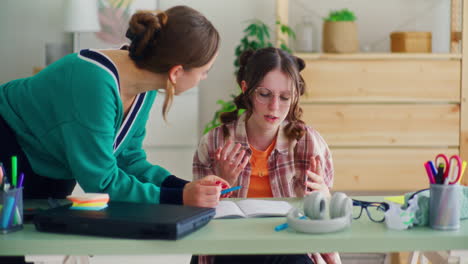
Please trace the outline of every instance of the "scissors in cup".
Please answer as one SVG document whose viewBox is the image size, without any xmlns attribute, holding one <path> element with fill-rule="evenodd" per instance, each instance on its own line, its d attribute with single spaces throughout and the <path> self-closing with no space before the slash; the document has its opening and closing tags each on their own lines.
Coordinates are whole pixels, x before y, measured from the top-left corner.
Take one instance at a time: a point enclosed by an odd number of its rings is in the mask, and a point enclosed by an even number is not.
<svg viewBox="0 0 468 264">
<path fill-rule="evenodd" d="M 449 158 L 444 154 L 438 154 L 436 157 L 435 161 L 438 166 L 438 160 L 442 158 L 445 165 L 445 169 L 443 177 L 443 183 L 446 184 L 454 184 L 458 183 L 459 179 L 460 179 L 462 166 L 462 162 L 461 158 L 457 155 L 453 155 Z"/>
</svg>

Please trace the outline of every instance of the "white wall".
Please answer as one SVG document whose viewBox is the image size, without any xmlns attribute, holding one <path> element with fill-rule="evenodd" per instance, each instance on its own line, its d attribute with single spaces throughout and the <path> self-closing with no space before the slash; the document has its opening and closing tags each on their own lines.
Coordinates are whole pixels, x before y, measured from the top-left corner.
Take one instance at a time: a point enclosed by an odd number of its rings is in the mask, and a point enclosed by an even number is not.
<svg viewBox="0 0 468 264">
<path fill-rule="evenodd" d="M 294 28 L 299 24 L 304 16 L 311 17 L 316 30 L 314 35 L 316 38 L 316 50 L 321 51 L 322 22 L 324 17 L 327 17 L 330 10 L 335 10 L 347 8 L 354 12 L 357 18 L 358 33 L 360 42 L 361 50 L 367 50 L 371 52 L 388 52 L 390 49 L 390 33 L 394 31 L 430 31 L 433 35 L 433 52 L 449 52 L 450 0 L 354 0 L 356 1 L 344 0 L 314 1 L 300 0 L 290 0 L 289 9 L 290 25 Z"/>
<path fill-rule="evenodd" d="M 8 80 L 31 76 L 33 66 L 41 66 L 45 64 L 45 44 L 49 42 L 62 43 L 67 42 L 71 42 L 71 36 L 63 34 L 63 27 L 58 26 L 63 24 L 63 0 L 1 0 L 0 9 L 0 83 L 8 82 Z"/>
</svg>

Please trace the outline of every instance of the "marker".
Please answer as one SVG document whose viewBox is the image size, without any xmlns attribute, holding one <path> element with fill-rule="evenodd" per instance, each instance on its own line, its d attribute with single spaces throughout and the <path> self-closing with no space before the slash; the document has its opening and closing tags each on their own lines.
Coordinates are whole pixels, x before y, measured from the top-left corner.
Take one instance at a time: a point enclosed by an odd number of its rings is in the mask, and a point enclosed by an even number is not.
<svg viewBox="0 0 468 264">
<path fill-rule="evenodd" d="M 10 196 L 7 198 L 12 198 L 13 202 L 11 209 L 11 212 L 10 212 L 7 226 L 12 226 L 17 224 L 17 220 L 15 217 L 15 213 L 17 209 L 17 202 L 19 198 L 18 197 L 18 192 L 17 192 L 13 195 L 15 196 Z"/>
<path fill-rule="evenodd" d="M 429 162 L 426 162 L 425 164 L 424 162 L 424 166 L 426 170 L 429 180 L 430 184 L 435 184 L 436 182 L 430 165 Z"/>
<path fill-rule="evenodd" d="M 12 187 L 17 187 L 17 156 L 13 156 L 11 157 L 12 169 Z"/>
<path fill-rule="evenodd" d="M 288 224 L 287 222 L 276 226 L 275 226 L 274 230 L 278 232 L 279 231 L 281 231 L 287 228 L 288 228 Z M 304 215 L 298 218 L 299 219 L 304 219 L 308 218 Z"/>
<path fill-rule="evenodd" d="M 10 188 L 10 184 L 7 177 L 5 175 L 3 183 L 3 189 L 6 193 Z"/>
<path fill-rule="evenodd" d="M 462 166 L 462 170 L 461 175 L 459 179 L 458 183 L 460 183 L 463 177 L 467 164 L 467 162 L 465 161 L 463 161 Z"/>
<path fill-rule="evenodd" d="M 221 193 L 221 195 L 234 191 L 235 191 L 242 188 L 242 186 L 237 186 L 235 187 L 234 187 L 222 190 Z"/>
<path fill-rule="evenodd" d="M 11 213 L 13 212 L 15 200 L 14 196 L 8 196 L 6 199 L 6 205 L 5 205 L 2 213 L 3 215 L 2 223 L 2 228 L 5 229 L 8 227 L 9 221 L 11 217 Z"/>
<path fill-rule="evenodd" d="M 0 189 L 3 190 L 3 179 L 4 175 L 3 170 L 3 165 L 0 161 Z"/>
<path fill-rule="evenodd" d="M 438 168 L 438 172 L 436 178 L 436 183 L 438 184 L 442 184 L 444 180 L 444 173 L 445 165 L 442 163 L 441 163 Z"/>
<path fill-rule="evenodd" d="M 21 173 L 20 175 L 19 182 L 17 188 L 21 188 L 23 185 L 24 177 L 24 173 Z"/>
<path fill-rule="evenodd" d="M 15 212 L 13 224 L 16 225 L 21 225 L 22 223 L 22 221 L 18 206 L 15 206 Z"/>
<path fill-rule="evenodd" d="M 438 172 L 434 163 L 432 160 L 429 160 L 428 163 L 432 172 L 433 177 L 434 176 L 437 175 Z"/>
<path fill-rule="evenodd" d="M 288 223 L 285 223 L 278 225 L 273 229 L 278 232 L 279 231 L 281 231 L 287 228 L 288 227 Z"/>
</svg>

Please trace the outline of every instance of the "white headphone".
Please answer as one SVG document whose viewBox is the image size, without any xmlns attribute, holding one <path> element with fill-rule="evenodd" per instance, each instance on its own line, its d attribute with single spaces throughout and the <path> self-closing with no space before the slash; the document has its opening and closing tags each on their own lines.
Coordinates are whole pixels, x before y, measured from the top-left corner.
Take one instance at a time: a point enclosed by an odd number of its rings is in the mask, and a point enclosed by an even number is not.
<svg viewBox="0 0 468 264">
<path fill-rule="evenodd" d="M 290 211 L 287 216 L 287 221 L 288 225 L 297 231 L 307 233 L 324 233 L 340 231 L 350 226 L 352 219 L 352 210 L 353 208 L 352 199 L 345 194 L 340 192 L 334 193 L 331 199 L 329 207 L 329 217 L 327 217 L 326 213 L 328 205 L 327 204 L 327 200 L 322 193 L 318 191 L 314 191 L 309 195 L 304 198 L 304 213 L 309 219 L 300 218 L 300 214 L 297 208 Z"/>
</svg>

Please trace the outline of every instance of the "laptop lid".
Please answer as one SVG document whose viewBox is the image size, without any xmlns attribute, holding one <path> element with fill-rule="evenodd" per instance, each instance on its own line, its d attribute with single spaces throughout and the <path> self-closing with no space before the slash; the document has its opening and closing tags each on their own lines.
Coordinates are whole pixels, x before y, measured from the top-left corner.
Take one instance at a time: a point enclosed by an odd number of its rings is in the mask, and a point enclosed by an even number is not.
<svg viewBox="0 0 468 264">
<path fill-rule="evenodd" d="M 215 209 L 211 208 L 203 208 L 179 205 L 161 204 L 147 204 L 123 202 L 110 202 L 107 208 L 97 211 L 73 210 L 69 208 L 72 205 L 67 205 L 43 211 L 36 215 L 34 219 L 34 223 L 37 230 L 48 232 L 84 234 L 103 236 L 155 239 L 164 239 L 175 240 L 191 233 L 208 223 L 215 216 Z"/>
</svg>

